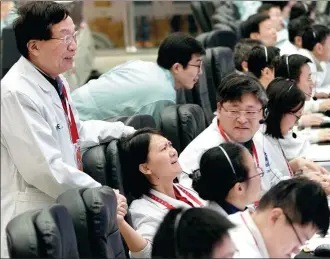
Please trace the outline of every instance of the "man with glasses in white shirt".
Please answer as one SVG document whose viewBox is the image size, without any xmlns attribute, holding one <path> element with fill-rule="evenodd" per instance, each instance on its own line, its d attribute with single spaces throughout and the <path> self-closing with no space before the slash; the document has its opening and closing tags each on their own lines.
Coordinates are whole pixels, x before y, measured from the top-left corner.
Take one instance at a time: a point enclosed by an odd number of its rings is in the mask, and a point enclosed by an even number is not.
<svg viewBox="0 0 330 259">
<path fill-rule="evenodd" d="M 72 104 L 69 88 L 65 79 L 61 74 L 71 69 L 77 47 L 75 26 L 68 12 L 63 5 L 54 2 L 42 1 L 30 1 L 18 9 L 18 17 L 15 21 L 13 27 L 15 32 L 17 47 L 22 56 L 12 67 L 1 81 L 1 258 L 8 257 L 5 229 L 9 221 L 14 217 L 28 210 L 44 208 L 55 202 L 59 195 L 70 188 L 83 187 L 90 188 L 102 185 L 83 172 L 81 152 L 92 146 L 133 133 L 135 129 L 126 126 L 120 122 L 89 121 L 81 122 L 75 108 Z"/>
</svg>

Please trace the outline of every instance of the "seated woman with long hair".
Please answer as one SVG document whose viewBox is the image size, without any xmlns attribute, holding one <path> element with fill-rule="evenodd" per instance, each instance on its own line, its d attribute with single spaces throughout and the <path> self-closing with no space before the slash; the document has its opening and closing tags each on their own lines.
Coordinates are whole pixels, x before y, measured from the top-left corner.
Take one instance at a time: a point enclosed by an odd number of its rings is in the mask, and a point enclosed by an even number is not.
<svg viewBox="0 0 330 259">
<path fill-rule="evenodd" d="M 282 179 L 293 177 L 299 174 L 303 174 L 306 176 L 318 181 L 329 191 L 329 172 L 324 168 L 313 162 L 300 157 L 289 160 L 286 157 L 285 152 L 279 140 L 291 132 L 294 126 L 302 115 L 305 101 L 305 94 L 297 87 L 296 82 L 282 78 L 276 78 L 271 82 L 266 91 L 269 100 L 267 105 L 268 111 L 268 115 L 265 120 L 265 124 L 261 127 L 259 132 L 255 136 L 256 145 L 261 149 L 266 157 L 265 161 L 268 163 L 269 172 L 265 172 L 265 177 L 269 178 L 273 186 Z"/>
<path fill-rule="evenodd" d="M 123 173 L 123 180 L 125 195 L 132 198 L 133 200 L 129 207 L 133 228 L 121 217 L 118 221 L 120 231 L 128 246 L 132 257 L 147 258 L 151 256 L 153 237 L 159 225 L 169 210 L 176 208 L 188 208 L 205 206 L 205 202 L 201 200 L 196 192 L 173 182 L 177 175 L 182 172 L 181 166 L 178 162 L 178 155 L 176 150 L 172 147 L 171 142 L 161 135 L 158 131 L 150 129 L 142 129 L 129 136 L 120 140 L 119 144 L 119 148 Z"/>
<path fill-rule="evenodd" d="M 228 231 L 235 226 L 224 216 L 215 211 L 207 208 L 192 208 L 190 209 L 176 209 L 172 210 L 166 215 L 155 236 L 153 243 L 152 258 L 232 258 L 236 251 L 235 246 L 229 235 Z"/>
<path fill-rule="evenodd" d="M 209 201 L 208 206 L 226 215 L 232 214 L 246 209 L 247 205 L 259 201 L 261 194 L 261 177 L 263 173 L 261 169 L 257 168 L 253 158 L 249 151 L 243 146 L 239 144 L 229 142 L 221 144 L 217 147 L 211 148 L 202 155 L 200 163 L 200 176 L 193 180 L 193 187 L 198 193 L 201 198 Z"/>
</svg>

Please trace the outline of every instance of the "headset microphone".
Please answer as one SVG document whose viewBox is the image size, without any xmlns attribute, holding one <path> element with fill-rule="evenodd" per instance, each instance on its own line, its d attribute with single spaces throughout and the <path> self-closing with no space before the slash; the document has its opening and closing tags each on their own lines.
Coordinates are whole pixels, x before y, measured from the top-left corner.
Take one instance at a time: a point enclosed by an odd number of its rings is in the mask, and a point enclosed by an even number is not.
<svg viewBox="0 0 330 259">
<path fill-rule="evenodd" d="M 292 132 L 292 136 L 295 140 L 297 138 L 297 134 L 294 132 Z"/>
</svg>

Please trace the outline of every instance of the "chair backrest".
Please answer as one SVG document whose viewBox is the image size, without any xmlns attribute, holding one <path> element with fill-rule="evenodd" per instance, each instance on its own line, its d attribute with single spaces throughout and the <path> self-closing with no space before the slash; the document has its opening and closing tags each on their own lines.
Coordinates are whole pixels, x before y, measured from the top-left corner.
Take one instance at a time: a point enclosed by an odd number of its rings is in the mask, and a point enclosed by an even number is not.
<svg viewBox="0 0 330 259">
<path fill-rule="evenodd" d="M 125 252 L 118 227 L 117 222 L 117 202 L 116 195 L 110 187 L 106 186 L 88 189 L 86 188 L 78 188 L 69 190 L 59 196 L 57 202 L 65 206 L 72 218 L 76 235 L 79 239 L 78 246 L 80 257 L 85 258 L 125 258 Z"/>
<path fill-rule="evenodd" d="M 204 32 L 206 32 L 212 30 L 212 25 L 204 10 L 202 5 L 201 2 L 197 1 L 192 1 L 191 3 L 192 13 L 195 20 L 199 28 Z"/>
<path fill-rule="evenodd" d="M 235 71 L 235 67 L 233 57 L 233 53 L 231 49 L 226 47 L 218 47 L 214 48 L 206 49 L 206 52 L 204 62 L 208 90 L 211 107 L 213 112 L 216 111 L 217 106 L 216 101 L 216 91 L 223 77 Z"/>
<path fill-rule="evenodd" d="M 154 118 L 150 115 L 146 115 L 140 114 L 142 115 L 134 115 L 128 118 L 125 123 L 127 125 L 135 128 L 136 129 L 140 129 L 145 127 L 156 128 L 156 124 Z"/>
<path fill-rule="evenodd" d="M 3 28 L 2 29 L 2 42 L 3 40 L 2 47 L 2 54 L 1 52 L 2 60 L 2 66 L 1 77 L 0 79 L 5 76 L 5 75 L 9 70 L 19 59 L 21 55 L 18 50 L 16 44 L 16 40 L 14 31 L 12 26 L 7 26 Z"/>
<path fill-rule="evenodd" d="M 175 105 L 169 106 L 164 109 L 161 114 L 161 129 L 165 137 L 169 139 L 172 142 L 173 146 L 177 151 L 180 154 L 183 149 L 196 137 L 206 128 L 206 119 L 204 113 L 202 109 L 199 105 L 193 104 L 187 104 L 183 105 Z"/>
<path fill-rule="evenodd" d="M 237 42 L 237 34 L 232 30 L 214 30 L 210 32 L 209 31 L 208 36 L 205 41 L 205 48 L 222 47 L 228 47 L 233 50 Z"/>
<path fill-rule="evenodd" d="M 6 228 L 8 248 L 10 258 L 74 258 L 72 259 L 79 258 L 76 237 L 71 217 L 65 207 L 59 204 L 55 204 L 42 210 L 36 210 L 28 211 L 17 216 L 10 221 Z"/>
</svg>

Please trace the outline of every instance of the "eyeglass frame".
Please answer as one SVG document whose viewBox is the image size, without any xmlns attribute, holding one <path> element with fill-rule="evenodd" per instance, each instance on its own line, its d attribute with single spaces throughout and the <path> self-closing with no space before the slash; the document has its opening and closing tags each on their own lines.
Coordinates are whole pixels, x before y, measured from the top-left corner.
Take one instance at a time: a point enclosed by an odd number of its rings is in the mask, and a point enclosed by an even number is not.
<svg viewBox="0 0 330 259">
<path fill-rule="evenodd" d="M 50 39 L 62 40 L 66 45 L 70 45 L 71 44 L 73 40 L 77 43 L 77 36 L 79 32 L 78 30 L 76 31 L 71 35 L 67 35 L 61 38 L 51 37 Z"/>
<path fill-rule="evenodd" d="M 297 238 L 300 245 L 301 246 L 305 245 L 304 244 L 298 234 L 298 233 L 295 228 L 293 224 L 293 222 L 291 218 L 286 214 L 288 213 L 283 212 L 284 215 L 289 223 L 295 234 Z"/>
<path fill-rule="evenodd" d="M 203 61 L 201 59 L 200 64 L 200 65 L 193 64 L 189 64 L 188 62 L 187 66 L 199 67 L 197 68 L 199 68 L 198 72 L 201 72 L 202 70 Z"/>
<path fill-rule="evenodd" d="M 237 110 L 227 110 L 223 105 L 222 103 L 221 106 L 228 114 L 229 112 L 229 117 L 234 118 L 236 119 L 240 117 L 241 113 L 243 112 L 245 117 L 248 119 L 257 119 L 257 114 L 261 112 L 264 109 L 262 108 L 259 110 L 253 111 Z M 247 113 L 255 113 L 253 114 L 256 116 L 252 117 L 247 116 Z M 234 115 L 231 113 L 235 112 L 239 114 Z"/>
</svg>

